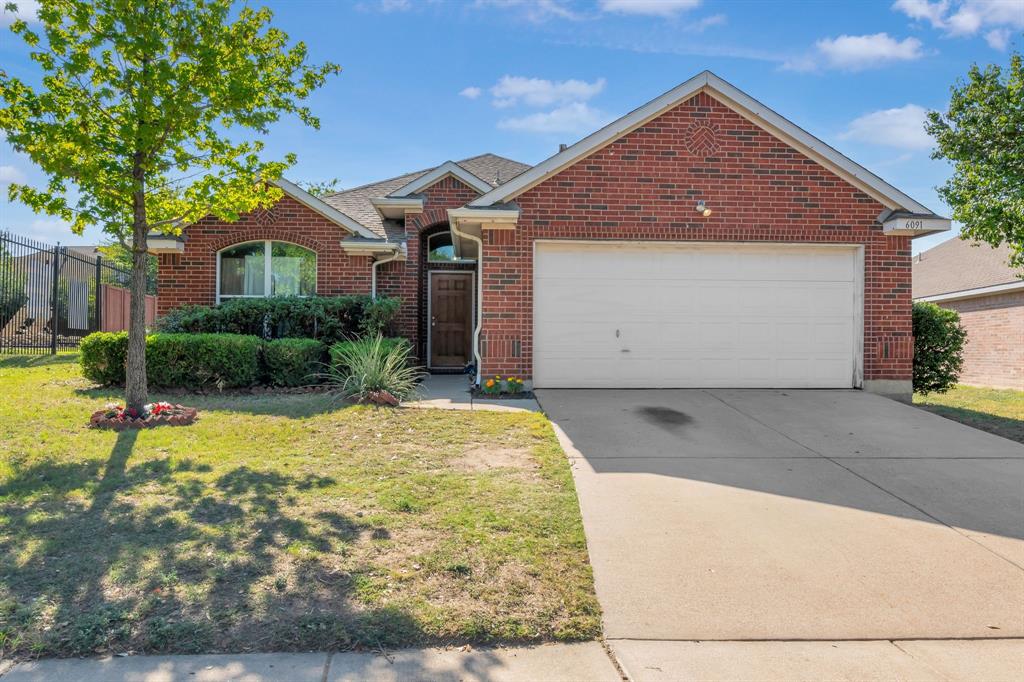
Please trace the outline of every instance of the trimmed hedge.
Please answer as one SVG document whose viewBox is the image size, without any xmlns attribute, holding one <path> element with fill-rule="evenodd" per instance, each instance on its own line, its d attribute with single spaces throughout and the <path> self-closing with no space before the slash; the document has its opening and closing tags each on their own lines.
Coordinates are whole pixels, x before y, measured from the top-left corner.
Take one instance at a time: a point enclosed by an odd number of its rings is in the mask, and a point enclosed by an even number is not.
<svg viewBox="0 0 1024 682">
<path fill-rule="evenodd" d="M 923 395 L 933 392 L 944 393 L 957 383 L 963 362 L 963 349 L 967 339 L 967 332 L 960 324 L 960 316 L 956 311 L 943 308 L 930 302 L 914 302 L 912 313 L 914 341 L 913 378 L 913 390 Z"/>
<path fill-rule="evenodd" d="M 267 384 L 275 386 L 287 387 L 304 386 L 318 382 L 323 370 L 322 365 L 325 353 L 325 347 L 321 342 L 314 339 L 286 338 L 266 342 L 263 347 L 263 361 L 264 377 Z"/>
<path fill-rule="evenodd" d="M 155 327 L 158 331 L 170 333 L 227 333 L 257 336 L 264 339 L 299 338 L 315 339 L 330 344 L 357 336 L 387 333 L 400 306 L 399 299 L 381 297 L 375 300 L 365 294 L 333 297 L 282 297 L 233 299 L 216 306 L 185 306 L 175 309 L 156 321 Z"/>
<path fill-rule="evenodd" d="M 125 380 L 125 368 L 127 353 L 128 332 L 97 332 L 88 335 L 82 339 L 79 346 L 80 354 L 80 362 L 84 376 L 96 383 L 106 385 L 123 384 Z"/>
<path fill-rule="evenodd" d="M 263 342 L 255 336 L 227 334 L 153 334 L 146 337 L 146 363 L 148 383 L 154 387 L 181 388 L 200 388 L 210 386 L 230 388 L 251 386 L 259 383 L 261 376 L 261 349 Z M 123 384 L 125 380 L 125 363 L 127 352 L 127 332 L 98 332 L 85 337 L 80 344 L 80 360 L 84 377 L 101 384 Z"/>
<path fill-rule="evenodd" d="M 343 365 L 343 358 L 350 354 L 358 347 L 366 343 L 366 340 L 348 340 L 333 344 L 329 349 L 330 363 L 332 367 L 339 368 Z M 380 338 L 380 350 L 382 355 L 388 355 L 393 349 L 404 346 L 407 357 L 411 356 L 412 350 L 412 346 L 408 339 L 402 337 Z"/>
</svg>

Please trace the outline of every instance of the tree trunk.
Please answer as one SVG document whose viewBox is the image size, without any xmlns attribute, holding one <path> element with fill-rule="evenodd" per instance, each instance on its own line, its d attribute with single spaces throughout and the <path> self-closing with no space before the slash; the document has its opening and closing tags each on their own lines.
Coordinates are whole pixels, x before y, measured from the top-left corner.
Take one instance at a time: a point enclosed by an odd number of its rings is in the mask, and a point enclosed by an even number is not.
<svg viewBox="0 0 1024 682">
<path fill-rule="evenodd" d="M 148 392 L 145 355 L 145 305 L 147 278 L 147 219 L 145 203 L 144 175 L 140 163 L 136 162 L 133 172 L 136 182 L 136 189 L 133 196 L 133 230 L 131 246 L 132 264 L 130 279 L 130 300 L 126 373 L 126 408 L 134 408 L 139 411 L 148 401 Z"/>
</svg>

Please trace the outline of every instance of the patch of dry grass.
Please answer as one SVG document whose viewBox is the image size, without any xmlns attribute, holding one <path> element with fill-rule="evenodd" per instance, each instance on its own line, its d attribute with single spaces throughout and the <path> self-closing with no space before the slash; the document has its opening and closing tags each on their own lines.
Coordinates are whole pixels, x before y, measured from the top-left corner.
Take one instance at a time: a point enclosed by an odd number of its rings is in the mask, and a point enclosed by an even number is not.
<svg viewBox="0 0 1024 682">
<path fill-rule="evenodd" d="M 80 379 L 74 359 L 0 360 L 0 585 L 0 653 L 7 655 L 78 655 L 100 652 L 186 652 L 329 649 L 443 643 L 590 639 L 599 635 L 600 621 L 576 498 L 568 466 L 546 418 L 536 414 L 338 407 L 323 395 L 199 397 L 187 401 L 201 408 L 201 422 L 189 427 L 118 433 L 85 429 L 89 413 L 117 395 Z"/>
</svg>

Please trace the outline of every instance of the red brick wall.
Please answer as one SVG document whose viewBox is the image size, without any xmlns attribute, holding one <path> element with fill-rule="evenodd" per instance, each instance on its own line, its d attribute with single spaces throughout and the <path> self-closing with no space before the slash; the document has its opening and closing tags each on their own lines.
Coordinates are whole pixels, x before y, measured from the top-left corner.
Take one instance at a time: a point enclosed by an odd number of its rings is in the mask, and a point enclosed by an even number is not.
<svg viewBox="0 0 1024 682">
<path fill-rule="evenodd" d="M 937 302 L 942 306 L 959 312 L 962 325 L 966 328 L 968 335 L 964 355 L 964 365 L 960 380 L 963 384 L 1024 390 L 1024 292 L 1009 292 L 1003 294 L 986 296 L 958 301 Z"/>
<path fill-rule="evenodd" d="M 162 254 L 158 260 L 158 314 L 162 315 L 171 309 L 184 304 L 215 304 L 216 252 L 228 246 L 241 242 L 266 239 L 292 242 L 313 250 L 317 255 L 317 293 L 321 295 L 335 295 L 370 292 L 370 258 L 365 256 L 349 256 L 342 251 L 340 242 L 348 232 L 286 195 L 269 211 L 259 211 L 244 215 L 237 222 L 228 223 L 212 218 L 206 218 L 187 228 L 184 254 Z"/>
<path fill-rule="evenodd" d="M 883 206 L 843 180 L 702 92 L 642 127 L 525 192 L 515 200 L 522 210 L 517 229 L 485 231 L 484 258 L 484 373 L 532 375 L 532 242 L 543 238 L 857 243 L 865 246 L 864 379 L 910 380 L 911 374 L 911 260 L 909 237 L 884 237 L 876 220 Z M 697 199 L 704 199 L 714 214 L 706 219 L 694 212 Z"/>
<path fill-rule="evenodd" d="M 383 265 L 378 269 L 378 294 L 401 297 L 403 303 L 396 322 L 398 333 L 409 338 L 421 359 L 426 357 L 427 264 L 424 240 L 426 236 L 442 229 L 447 229 L 448 221 L 447 209 L 462 206 L 477 197 L 479 193 L 456 178 L 449 176 L 436 183 L 424 191 L 424 213 L 407 216 L 405 225 L 407 241 L 407 260 Z M 431 264 L 430 269 L 447 269 L 443 266 L 436 268 Z"/>
</svg>

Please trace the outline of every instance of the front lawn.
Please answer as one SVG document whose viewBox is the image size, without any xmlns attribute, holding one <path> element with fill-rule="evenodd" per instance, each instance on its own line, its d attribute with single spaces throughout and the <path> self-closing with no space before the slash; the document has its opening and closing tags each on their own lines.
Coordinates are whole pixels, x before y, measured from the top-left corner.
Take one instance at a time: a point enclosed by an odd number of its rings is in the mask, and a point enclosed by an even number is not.
<svg viewBox="0 0 1024 682">
<path fill-rule="evenodd" d="M 589 639 L 600 635 L 600 621 L 570 469 L 547 420 L 539 414 L 342 407 L 317 394 L 282 396 L 152 396 L 199 406 L 201 420 L 193 426 L 117 433 L 84 428 L 90 412 L 119 397 L 116 391 L 95 388 L 80 376 L 76 356 L 0 358 L 0 655 L 73 655 L 107 652 L 186 652 L 386 648 L 416 644 Z"/>
<path fill-rule="evenodd" d="M 945 394 L 932 393 L 926 396 L 914 395 L 914 404 L 940 415 L 979 429 L 1013 440 L 1024 443 L 1024 391 L 982 388 L 959 385 Z"/>
</svg>

